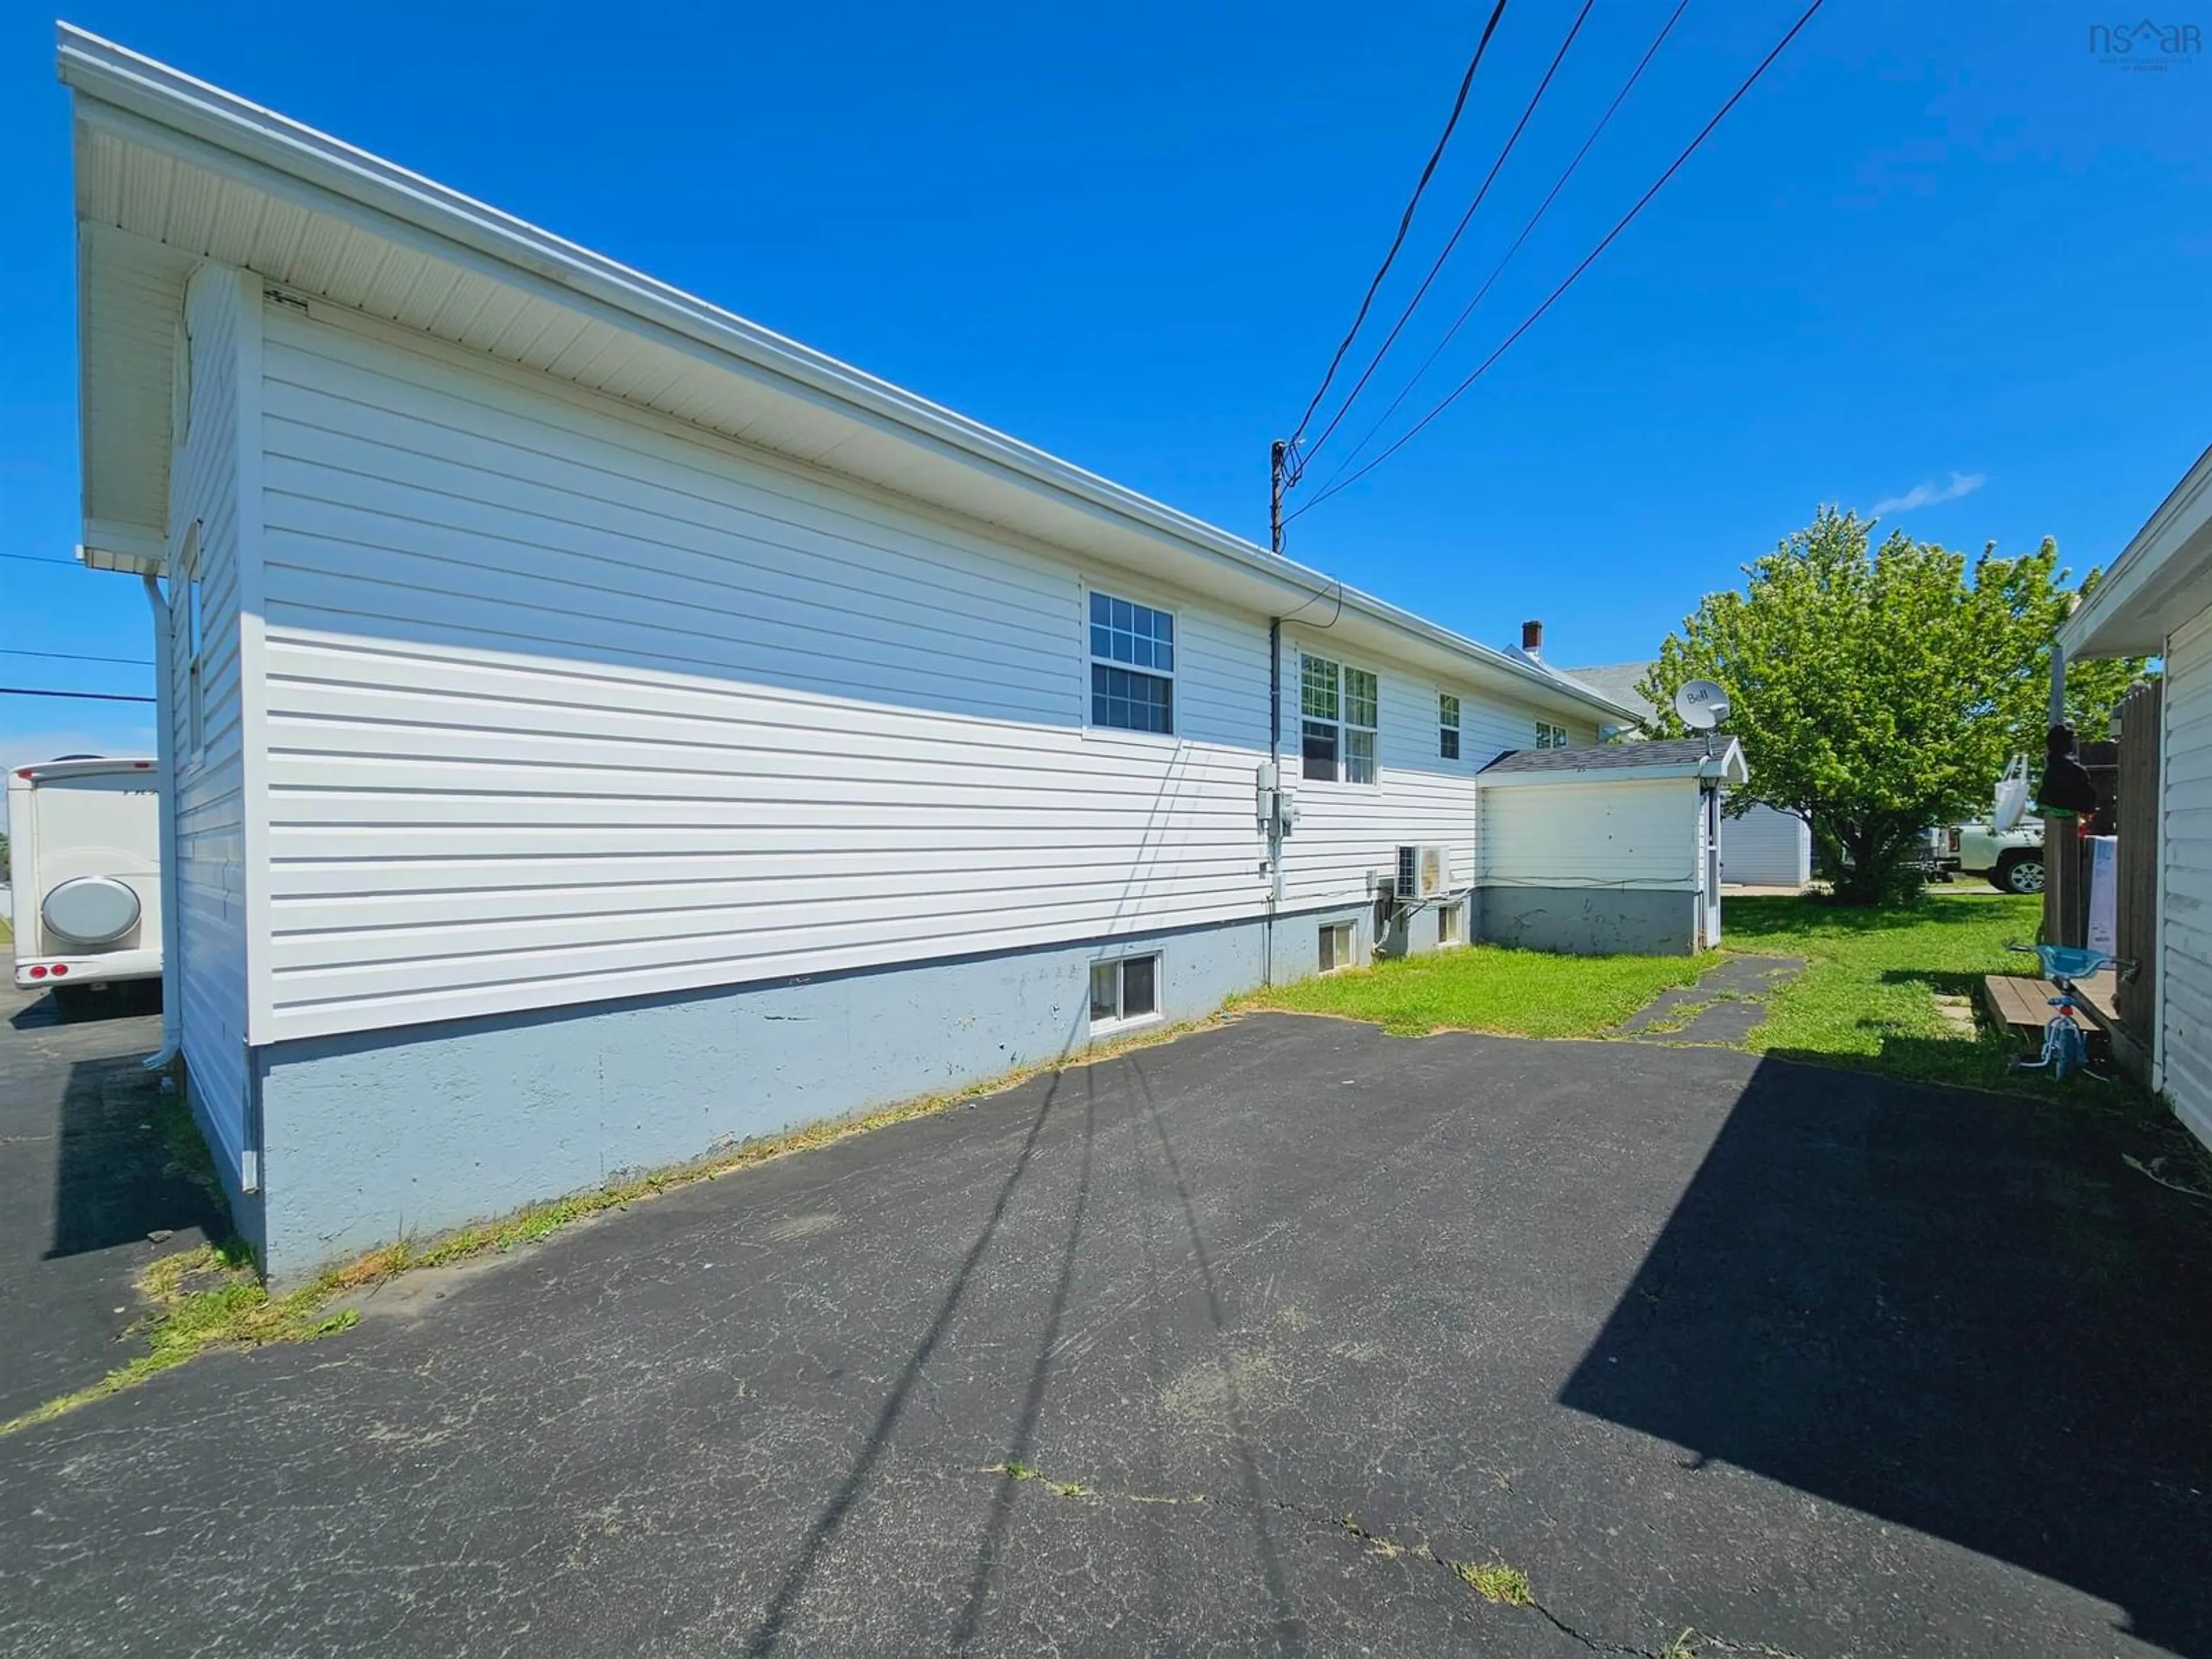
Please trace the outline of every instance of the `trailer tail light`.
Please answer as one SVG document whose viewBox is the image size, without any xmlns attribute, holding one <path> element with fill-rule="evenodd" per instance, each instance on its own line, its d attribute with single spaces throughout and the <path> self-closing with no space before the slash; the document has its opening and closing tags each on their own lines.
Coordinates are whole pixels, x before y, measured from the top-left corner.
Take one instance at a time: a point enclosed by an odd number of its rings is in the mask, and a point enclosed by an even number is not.
<svg viewBox="0 0 2212 1659">
<path fill-rule="evenodd" d="M 67 963 L 56 963 L 52 966 L 51 972 L 53 976 L 58 978 L 67 975 L 69 969 Z"/>
<path fill-rule="evenodd" d="M 46 978 L 48 970 L 42 965 L 32 965 L 27 970 L 29 977 L 34 980 Z"/>
</svg>

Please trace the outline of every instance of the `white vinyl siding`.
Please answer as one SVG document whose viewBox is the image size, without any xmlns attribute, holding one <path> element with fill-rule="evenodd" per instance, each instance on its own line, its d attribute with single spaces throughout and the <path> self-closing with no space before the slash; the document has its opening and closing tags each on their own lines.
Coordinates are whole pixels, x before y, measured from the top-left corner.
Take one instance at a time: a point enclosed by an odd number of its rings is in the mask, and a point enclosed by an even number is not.
<svg viewBox="0 0 2212 1659">
<path fill-rule="evenodd" d="M 1073 566 L 507 369 L 362 324 L 307 319 L 272 307 L 267 313 L 264 488 L 270 845 L 270 1036 L 282 1037 L 893 963 L 1254 916 L 1266 891 L 1251 794 L 1267 718 L 1266 623 L 1177 604 L 1176 738 L 1090 729 L 1083 573 Z"/>
<path fill-rule="evenodd" d="M 240 666 L 239 369 L 242 330 L 257 325 L 246 283 L 228 270 L 207 265 L 191 282 L 185 303 L 191 349 L 189 439 L 172 459 L 168 522 L 173 654 L 166 711 L 174 739 L 179 945 L 179 1033 L 191 1085 L 225 1143 L 216 1155 L 235 1161 L 246 1147 L 246 942 L 245 804 Z M 196 550 L 197 582 L 185 581 L 179 569 L 188 544 Z M 190 647 L 195 606 L 199 644 L 197 675 Z"/>
<path fill-rule="evenodd" d="M 1739 817 L 1723 816 L 1721 826 L 1722 878 L 1725 884 L 1802 886 L 1811 878 L 1811 840 L 1809 825 L 1799 816 L 1763 805 L 1754 806 Z"/>
<path fill-rule="evenodd" d="M 1509 887 L 1611 887 L 1693 890 L 1698 887 L 1701 833 L 1697 785 L 1692 779 L 1500 785 L 1483 791 L 1480 878 L 1485 885 Z"/>
<path fill-rule="evenodd" d="M 1474 881 L 1479 789 L 1475 775 L 1502 753 L 1527 747 L 1534 711 L 1466 684 L 1444 689 L 1459 700 L 1461 757 L 1451 762 L 1437 755 L 1438 686 L 1425 678 L 1385 662 L 1372 665 L 1378 678 L 1377 785 L 1370 788 L 1347 788 L 1322 782 L 1300 782 L 1297 788 L 1299 823 L 1283 849 L 1285 902 L 1294 907 L 1369 898 L 1368 873 L 1392 872 L 1398 844 L 1441 844 L 1449 850 L 1452 888 L 1463 889 Z M 1302 656 L 1329 657 L 1326 634 L 1314 639 L 1286 628 L 1283 654 L 1285 780 L 1301 776 Z"/>
<path fill-rule="evenodd" d="M 2170 637 L 2165 664 L 2165 758 L 2160 855 L 2163 860 L 2158 987 L 2164 1086 L 2177 1112 L 2199 1137 L 2212 1145 L 2212 612 L 2205 612 Z"/>
</svg>

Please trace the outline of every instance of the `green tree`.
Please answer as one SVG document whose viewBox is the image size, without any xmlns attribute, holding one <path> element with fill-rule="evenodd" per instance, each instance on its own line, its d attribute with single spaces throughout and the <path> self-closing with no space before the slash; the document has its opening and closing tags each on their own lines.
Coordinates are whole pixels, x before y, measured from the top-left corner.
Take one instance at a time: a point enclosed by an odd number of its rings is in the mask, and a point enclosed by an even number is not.
<svg viewBox="0 0 2212 1659">
<path fill-rule="evenodd" d="M 2031 556 L 2001 559 L 1992 543 L 1970 567 L 1966 556 L 1895 532 L 1874 547 L 1871 520 L 1824 507 L 1813 524 L 1746 568 L 1747 588 L 1710 595 L 1664 646 L 1641 690 L 1661 710 L 1660 730 L 1679 735 L 1670 699 L 1684 680 L 1708 678 L 1728 689 L 1733 707 L 1727 727 L 1742 742 L 1751 781 L 1731 799 L 1737 810 L 1764 803 L 1808 818 L 1837 879 L 1839 902 L 1871 904 L 1911 891 L 1922 832 L 1985 805 L 2010 755 L 2042 756 L 2054 631 L 2076 601 L 2050 539 Z M 2097 733 L 2143 662 L 2082 664 L 2069 680 L 2069 713 L 2086 732 Z"/>
</svg>

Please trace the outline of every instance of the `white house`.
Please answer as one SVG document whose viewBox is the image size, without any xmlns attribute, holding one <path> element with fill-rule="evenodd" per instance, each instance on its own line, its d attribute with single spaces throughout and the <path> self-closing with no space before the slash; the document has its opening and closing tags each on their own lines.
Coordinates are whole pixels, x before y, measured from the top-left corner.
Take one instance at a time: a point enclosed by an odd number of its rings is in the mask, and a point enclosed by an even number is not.
<svg viewBox="0 0 2212 1659">
<path fill-rule="evenodd" d="M 240 1219 L 279 1278 L 355 1249 L 706 1152 L 720 1143 L 984 1078 L 1133 1027 L 1204 1013 L 1236 991 L 1473 932 L 1481 769 L 1505 751 L 1594 739 L 1630 711 L 1522 656 L 1475 644 L 381 161 L 93 37 L 63 30 L 60 72 L 75 94 L 86 563 L 141 575 L 158 618 L 170 837 L 164 923 L 170 1028 Z M 1639 848 L 1591 847 L 1589 878 L 1633 892 Z"/>
<path fill-rule="evenodd" d="M 1727 886 L 1772 886 L 1804 888 L 1812 879 L 1813 845 L 1810 824 L 1802 815 L 1756 803 L 1737 813 L 1723 815 L 1721 828 L 1721 880 Z M 1657 711 L 1637 690 L 1655 665 L 1647 661 L 1564 669 L 1560 671 L 1607 698 L 1636 711 L 1639 723 L 1648 722 Z"/>
<path fill-rule="evenodd" d="M 2154 948 L 2141 970 L 2150 976 L 2151 1082 L 2199 1139 L 2212 1146 L 2212 448 L 2205 451 L 2059 631 L 2054 664 L 2054 706 L 2061 706 L 2068 661 L 2154 654 L 2165 659 L 2160 728 L 2155 861 Z M 2123 741 L 2140 740 L 2131 729 Z"/>
</svg>

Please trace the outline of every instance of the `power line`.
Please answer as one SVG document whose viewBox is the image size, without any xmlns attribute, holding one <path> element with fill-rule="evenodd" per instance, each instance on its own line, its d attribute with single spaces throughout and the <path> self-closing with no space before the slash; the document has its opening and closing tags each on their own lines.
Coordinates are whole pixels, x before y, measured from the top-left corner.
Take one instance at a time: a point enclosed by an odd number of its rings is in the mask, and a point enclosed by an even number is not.
<svg viewBox="0 0 2212 1659">
<path fill-rule="evenodd" d="M 63 660 L 146 667 L 155 665 L 149 660 L 107 656 L 58 653 L 21 648 L 0 648 L 0 655 L 21 656 Z"/>
<path fill-rule="evenodd" d="M 84 568 L 73 559 L 58 559 L 45 556 L 0 551 L 0 557 L 15 561 L 50 566 L 56 568 L 80 569 Z"/>
<path fill-rule="evenodd" d="M 1814 0 L 1789 31 L 1655 182 L 1598 244 L 1490 356 L 1409 429 L 1361 467 L 1314 497 L 1288 517 L 1294 518 L 1312 509 L 1374 470 L 1415 437 L 1463 394 L 1553 305 L 1647 205 L 1784 52 L 1826 2 Z"/>
<path fill-rule="evenodd" d="M 104 693 L 6 686 L 0 686 L 0 695 L 78 700 L 91 700 L 149 703 L 157 702 L 155 696 L 144 695 Z"/>
<path fill-rule="evenodd" d="M 1466 104 L 1475 74 L 1505 9 L 1506 0 L 1498 0 L 1461 82 L 1450 114 L 1405 208 L 1395 234 L 1362 301 L 1351 327 L 1338 347 L 1321 382 L 1289 443 L 1294 449 L 1322 401 L 1364 320 L 1373 300 L 1407 237 L 1419 202 L 1439 163 Z"/>
<path fill-rule="evenodd" d="M 1291 478 L 1292 484 L 1303 477 L 1308 465 L 1346 416 L 1439 275 L 1520 139 L 1596 1 L 1586 0 L 1480 185 L 1407 303 L 1336 412 L 1303 455 L 1297 456 Z"/>
<path fill-rule="evenodd" d="M 1600 119 L 1508 249 L 1419 367 L 1323 485 L 1324 495 L 1370 443 L 1436 362 L 1504 272 L 1579 167 L 1685 12 L 1690 0 L 1679 2 Z"/>
</svg>

